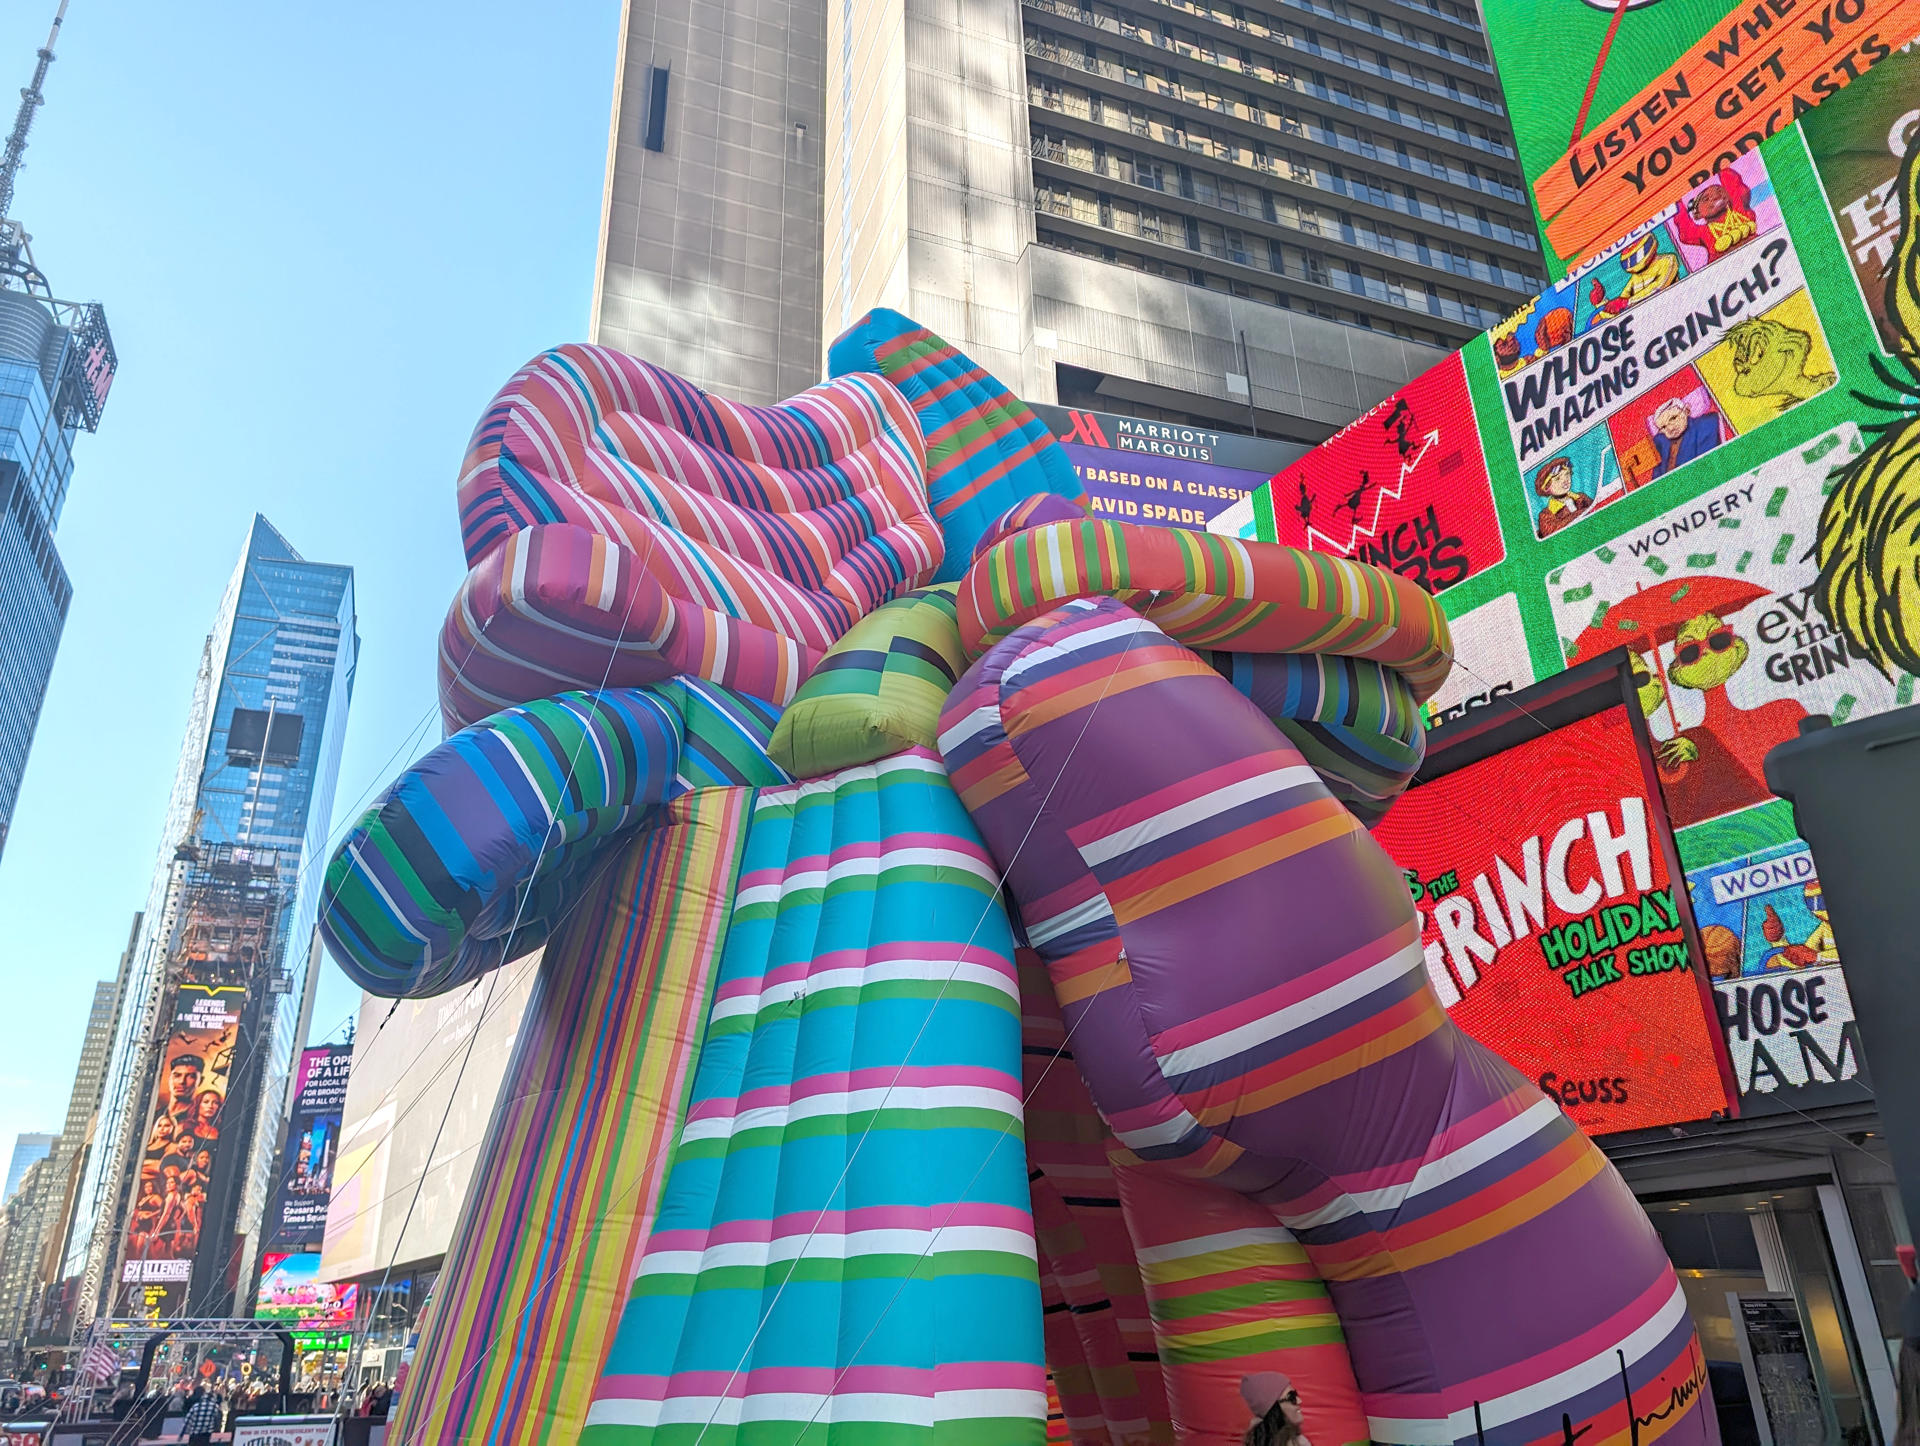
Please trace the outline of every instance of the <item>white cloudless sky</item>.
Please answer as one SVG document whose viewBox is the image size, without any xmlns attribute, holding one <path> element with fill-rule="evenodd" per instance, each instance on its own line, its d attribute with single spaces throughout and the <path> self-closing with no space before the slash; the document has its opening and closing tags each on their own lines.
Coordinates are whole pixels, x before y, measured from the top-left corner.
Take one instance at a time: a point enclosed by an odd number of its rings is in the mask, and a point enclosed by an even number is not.
<svg viewBox="0 0 1920 1446">
<path fill-rule="evenodd" d="M 355 567 L 361 652 L 334 821 L 341 829 L 398 766 L 392 752 L 433 705 L 435 631 L 463 572 L 454 502 L 457 465 L 482 407 L 516 367 L 545 346 L 586 337 L 618 26 L 618 0 L 412 0 L 318 5 L 72 0 L 14 203 L 57 296 L 104 302 L 120 363 L 100 433 L 78 437 L 73 485 L 57 538 L 75 593 L 0 875 L 0 1162 L 19 1131 L 59 1130 L 94 982 L 113 973 L 135 911 L 144 907 L 202 643 L 253 512 L 262 511 L 307 558 Z M 0 133 L 5 132 L 57 0 L 21 0 L 0 8 Z M 314 1014 L 316 1037 L 343 1025 L 360 997 L 329 963 Z M 437 716 L 418 747 L 439 739 Z"/>
</svg>

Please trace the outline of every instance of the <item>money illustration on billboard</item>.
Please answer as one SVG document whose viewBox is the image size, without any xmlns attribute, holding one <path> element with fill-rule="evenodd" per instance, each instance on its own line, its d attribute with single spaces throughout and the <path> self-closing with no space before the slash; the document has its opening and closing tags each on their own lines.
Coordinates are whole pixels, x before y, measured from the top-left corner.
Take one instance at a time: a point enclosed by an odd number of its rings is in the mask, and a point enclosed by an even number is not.
<svg viewBox="0 0 1920 1446">
<path fill-rule="evenodd" d="M 1847 984 L 1812 856 L 1804 842 L 1795 841 L 1689 872 L 1688 887 L 1742 1099 L 1780 1095 L 1800 1106 L 1811 1102 L 1807 1092 L 1859 1079 L 1862 1057 Z"/>
<path fill-rule="evenodd" d="M 1505 554 L 1462 358 L 1454 354 L 1363 414 L 1313 452 L 1277 475 L 1271 485 L 1278 540 L 1284 544 L 1349 557 L 1396 571 L 1436 594 L 1502 561 Z"/>
<path fill-rule="evenodd" d="M 222 1157 L 222 1128 L 246 995 L 245 987 L 182 983 L 177 986 L 171 1003 L 172 1023 L 158 1058 L 158 1074 L 128 1226 L 122 1279 L 130 1313 L 155 1316 L 177 1313 L 186 1302 L 194 1258 L 200 1249 L 205 1210 L 215 1170 Z"/>
<path fill-rule="evenodd" d="M 1649 798 L 1637 740 L 1625 705 L 1618 703 L 1411 788 L 1373 831 L 1375 838 L 1404 872 L 1421 914 L 1427 973 L 1454 1022 L 1533 1079 L 1591 1135 L 1703 1119 L 1729 1106 L 1708 991 L 1693 969 L 1657 799 Z"/>
<path fill-rule="evenodd" d="M 1743 157 L 1489 332 L 1510 439 L 1537 538 L 1545 540 L 1637 489 L 1659 481 L 1835 385 L 1838 373 L 1762 160 L 1757 153 Z"/>
<path fill-rule="evenodd" d="M 1206 531 L 1210 522 L 1240 502 L 1306 449 L 1298 445 L 1199 427 L 1040 404 L 1030 404 L 1062 446 L 1086 490 L 1091 516 Z"/>
<path fill-rule="evenodd" d="M 1646 679 L 1640 696 L 1656 746 L 1661 783 L 1675 827 L 1684 827 L 1773 799 L 1762 769 L 1767 750 L 1794 737 L 1808 714 L 1825 714 L 1842 723 L 1854 712 L 1877 712 L 1907 700 L 1854 643 L 1832 627 L 1815 603 L 1819 574 L 1814 550 L 1831 474 L 1864 451 L 1861 431 L 1850 421 L 1747 474 L 1740 475 L 1547 574 L 1547 589 L 1563 647 L 1570 663 L 1625 645 L 1636 655 Z"/>
</svg>

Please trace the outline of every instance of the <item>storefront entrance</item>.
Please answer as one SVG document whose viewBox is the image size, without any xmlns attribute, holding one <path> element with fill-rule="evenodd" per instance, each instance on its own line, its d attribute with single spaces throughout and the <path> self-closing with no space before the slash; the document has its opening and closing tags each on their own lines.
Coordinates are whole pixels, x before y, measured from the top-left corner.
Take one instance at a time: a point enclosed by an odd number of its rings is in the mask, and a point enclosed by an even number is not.
<svg viewBox="0 0 1920 1446">
<path fill-rule="evenodd" d="M 1830 1226 L 1839 1192 L 1810 1182 L 1740 1192 L 1642 1199 L 1682 1281 L 1705 1354 L 1725 1446 L 1880 1446 L 1882 1438 L 1873 1395 L 1888 1371 L 1884 1340 L 1858 1338 Z M 1857 1251 L 1848 1237 L 1849 1268 L 1858 1274 Z M 1843 1215 L 1835 1228 L 1848 1231 Z"/>
</svg>

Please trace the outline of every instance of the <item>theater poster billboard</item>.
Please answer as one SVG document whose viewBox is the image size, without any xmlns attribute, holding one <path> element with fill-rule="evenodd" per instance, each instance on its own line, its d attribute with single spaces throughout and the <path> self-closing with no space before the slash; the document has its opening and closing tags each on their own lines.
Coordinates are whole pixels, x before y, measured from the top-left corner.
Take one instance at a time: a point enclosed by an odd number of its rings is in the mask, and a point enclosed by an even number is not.
<svg viewBox="0 0 1920 1446">
<path fill-rule="evenodd" d="M 142 1124 L 142 1148 L 127 1232 L 121 1278 L 122 1314 L 155 1318 L 187 1313 L 197 1257 L 202 1253 L 204 1216 L 215 1173 L 227 1156 L 244 1148 L 245 1141 L 223 1141 L 228 1090 L 235 1065 L 246 995 L 244 986 L 182 983 L 167 1004 L 170 1025 L 158 1051 L 155 1090 Z M 208 1260 L 203 1268 L 219 1274 L 226 1261 Z M 207 1242 L 218 1254 L 221 1242 Z"/>
<path fill-rule="evenodd" d="M 276 1178 L 276 1188 L 268 1206 L 268 1249 L 279 1251 L 318 1251 L 324 1238 L 328 1202 L 352 1057 L 352 1046 L 325 1046 L 302 1051 L 294 1076 L 294 1103 Z"/>
</svg>

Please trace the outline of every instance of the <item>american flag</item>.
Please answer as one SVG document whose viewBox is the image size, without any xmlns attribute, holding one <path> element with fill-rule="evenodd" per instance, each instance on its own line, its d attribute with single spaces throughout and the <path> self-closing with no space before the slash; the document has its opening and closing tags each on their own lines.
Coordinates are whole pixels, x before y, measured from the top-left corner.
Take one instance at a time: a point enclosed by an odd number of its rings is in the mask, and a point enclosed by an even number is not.
<svg viewBox="0 0 1920 1446">
<path fill-rule="evenodd" d="M 83 1380 L 102 1383 L 112 1380 L 120 1371 L 120 1360 L 106 1339 L 96 1339 L 86 1348 L 81 1361 L 81 1373 Z"/>
</svg>

